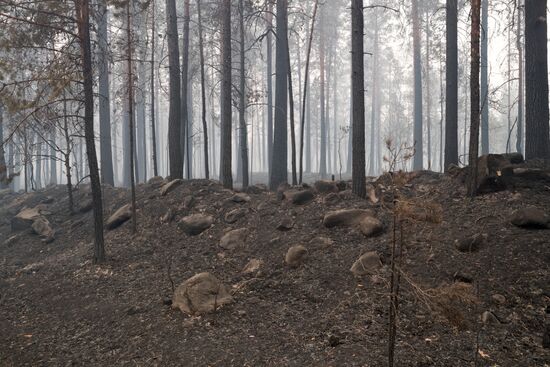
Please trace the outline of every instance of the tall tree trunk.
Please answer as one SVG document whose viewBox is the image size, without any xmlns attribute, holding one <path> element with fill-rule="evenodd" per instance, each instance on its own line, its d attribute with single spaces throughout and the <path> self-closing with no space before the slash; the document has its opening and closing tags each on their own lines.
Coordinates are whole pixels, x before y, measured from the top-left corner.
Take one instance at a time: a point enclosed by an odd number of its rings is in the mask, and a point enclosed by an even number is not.
<svg viewBox="0 0 550 367">
<path fill-rule="evenodd" d="M 430 40 L 430 31 L 429 12 L 430 11 L 426 10 L 426 27 L 425 31 L 426 47 L 426 73 L 425 77 L 426 83 L 426 114 L 427 136 L 427 148 L 428 170 L 431 170 L 432 166 L 432 153 L 431 130 L 431 85 L 430 74 L 431 70 L 430 59 L 431 55 Z"/>
<path fill-rule="evenodd" d="M 418 0 L 412 0 L 413 41 L 414 57 L 414 140 L 415 152 L 413 160 L 413 170 L 423 170 L 423 134 L 422 87 L 421 45 L 420 24 L 418 9 Z"/>
<path fill-rule="evenodd" d="M 56 136 L 55 129 L 52 128 L 50 132 L 50 144 L 49 142 L 50 148 L 50 174 L 49 185 L 56 185 L 57 183 L 57 163 L 56 148 L 55 150 L 56 144 Z"/>
<path fill-rule="evenodd" d="M 327 141 L 326 122 L 326 118 L 325 81 L 325 68 L 326 64 L 325 59 L 325 28 L 324 30 L 325 20 L 324 9 L 321 9 L 319 53 L 320 82 L 319 89 L 320 103 L 319 107 L 320 117 L 320 134 L 319 167 L 319 173 L 322 179 L 327 177 L 327 163 L 326 161 L 327 153 L 326 145 Z"/>
<path fill-rule="evenodd" d="M 524 51 L 522 43 L 522 36 L 521 32 L 523 24 L 522 19 L 522 11 L 521 0 L 518 0 L 517 15 L 517 40 L 516 45 L 518 52 L 518 66 L 519 64 L 518 75 L 519 84 L 518 91 L 518 99 L 517 122 L 517 130 L 516 149 L 518 153 L 524 153 L 524 84 L 525 73 L 524 71 Z"/>
<path fill-rule="evenodd" d="M 113 162 L 111 142 L 110 95 L 110 88 L 109 47 L 109 43 L 107 27 L 109 21 L 108 8 L 107 10 L 106 0 L 98 0 L 98 14 L 97 31 L 98 53 L 99 100 L 100 140 L 101 176 L 102 182 L 114 186 L 114 181 Z"/>
<path fill-rule="evenodd" d="M 267 135 L 268 177 L 271 177 L 273 153 L 273 63 L 273 43 L 272 39 L 273 25 L 273 18 L 272 14 L 273 6 L 273 0 L 266 0 L 268 13 L 267 14 L 267 35 L 266 39 L 267 73 Z"/>
<path fill-rule="evenodd" d="M 220 151 L 221 155 L 220 178 L 223 186 L 229 189 L 233 189 L 232 168 L 232 97 L 231 99 L 232 85 L 231 70 L 232 66 L 231 59 L 232 59 L 231 50 L 231 0 L 221 0 L 221 7 L 222 20 L 221 39 L 222 86 L 221 95 L 221 147 Z"/>
<path fill-rule="evenodd" d="M 180 130 L 181 138 L 181 146 L 183 157 L 185 158 L 186 178 L 191 179 L 191 164 L 189 154 L 189 149 L 188 138 L 190 134 L 189 124 L 188 101 L 188 96 L 189 60 L 189 40 L 190 18 L 190 0 L 184 0 L 183 30 L 182 51 L 182 64 L 181 71 L 182 75 L 181 88 L 181 132 Z"/>
<path fill-rule="evenodd" d="M 130 157 L 134 157 L 135 147 L 134 110 L 134 79 L 132 58 L 133 56 L 132 47 L 132 36 L 131 32 L 132 24 L 132 2 L 127 2 L 127 26 L 126 30 L 127 34 L 127 55 L 128 83 L 127 97 L 128 99 L 128 111 L 129 129 Z M 138 160 L 130 159 L 130 179 L 131 193 L 132 215 L 132 228 L 133 234 L 137 232 L 136 198 L 135 185 L 135 164 Z"/>
<path fill-rule="evenodd" d="M 201 89 L 202 123 L 203 129 L 204 159 L 204 163 L 205 177 L 207 180 L 210 178 L 209 169 L 209 160 L 208 137 L 208 133 L 206 113 L 207 113 L 206 106 L 206 93 L 205 70 L 204 48 L 203 41 L 203 30 L 202 26 L 201 5 L 200 0 L 197 0 L 198 29 L 199 37 L 200 66 L 201 84 Z"/>
<path fill-rule="evenodd" d="M 550 158 L 549 115 L 548 63 L 547 50 L 547 0 L 530 0 L 525 2 L 525 55 L 526 87 L 526 110 L 525 131 L 526 135 L 525 154 L 526 159 L 541 158 Z"/>
<path fill-rule="evenodd" d="M 0 105 L 0 189 L 4 189 L 8 187 L 8 170 L 5 158 L 4 142 L 3 127 L 3 106 Z"/>
<path fill-rule="evenodd" d="M 312 45 L 315 23 L 318 7 L 318 0 L 315 0 L 312 19 L 311 27 L 309 31 L 307 51 L 304 79 L 303 100 L 302 106 L 300 138 L 300 154 L 299 183 L 303 183 L 303 176 L 304 168 L 303 170 L 304 140 L 304 133 L 306 121 L 308 125 L 308 140 L 310 136 L 309 129 L 309 117 L 310 113 L 309 108 L 309 96 L 308 92 L 309 84 L 309 70 L 311 55 Z M 310 150 L 311 148 L 308 142 L 308 149 L 306 152 L 306 172 L 309 172 L 309 168 L 311 157 Z"/>
<path fill-rule="evenodd" d="M 371 116 L 370 143 L 369 152 L 370 150 L 369 159 L 369 175 L 374 177 L 375 173 L 375 132 L 377 121 L 377 108 L 376 110 L 378 95 L 378 80 L 379 70 L 378 66 L 379 48 L 379 34 L 378 17 L 376 12 L 374 15 L 374 43 L 373 62 L 372 85 Z"/>
<path fill-rule="evenodd" d="M 445 135 L 445 157 L 444 170 L 446 171 L 450 165 L 458 165 L 458 55 L 457 34 L 458 15 L 457 0 L 447 0 L 446 7 L 447 12 L 446 19 L 447 38 L 446 47 L 446 98 Z"/>
<path fill-rule="evenodd" d="M 181 146 L 181 89 L 181 79 L 179 61 L 179 53 L 177 23 L 175 0 L 166 0 L 167 32 L 168 48 L 169 70 L 169 111 L 168 134 L 169 166 L 169 173 L 172 179 L 183 178 L 183 162 Z"/>
<path fill-rule="evenodd" d="M 288 38 L 287 39 L 287 61 L 289 66 L 288 71 L 288 79 L 289 107 L 290 115 L 291 149 L 291 154 L 292 176 L 292 185 L 298 185 L 297 173 L 296 164 L 296 148 L 295 125 L 294 102 L 294 96 L 292 78 L 292 71 L 290 67 L 290 54 Z"/>
<path fill-rule="evenodd" d="M 239 107 L 239 116 L 240 142 L 242 169 L 242 186 L 244 190 L 249 186 L 249 169 L 248 146 L 248 139 L 246 119 L 246 86 L 245 63 L 245 38 L 244 15 L 244 0 L 239 0 L 239 17 L 240 39 L 240 46 L 239 50 L 240 56 L 240 84 Z"/>
<path fill-rule="evenodd" d="M 151 106 L 150 115 L 151 123 L 151 130 L 153 170 L 153 174 L 156 178 L 159 175 L 158 166 L 157 137 L 156 116 L 156 102 L 155 97 L 156 93 L 155 80 L 155 67 L 156 69 L 155 59 L 156 47 L 155 49 L 157 33 L 156 35 L 155 4 L 155 0 L 152 0 L 151 7 L 152 14 L 151 45 L 151 78 L 150 82 Z"/>
<path fill-rule="evenodd" d="M 352 64 L 353 112 L 353 144 L 352 151 L 353 158 L 352 187 L 353 193 L 362 198 L 366 197 L 365 157 L 365 118 L 364 95 L 364 47 L 363 43 L 364 33 L 363 0 L 352 0 Z"/>
<path fill-rule="evenodd" d="M 102 263 L 105 259 L 105 255 L 103 231 L 103 219 L 102 196 L 101 186 L 95 144 L 94 127 L 93 74 L 90 35 L 89 6 L 89 0 L 74 0 L 75 5 L 79 40 L 80 44 L 84 94 L 84 130 L 90 175 L 91 186 L 94 217 L 94 232 L 95 236 L 94 245 L 94 263 Z"/>
<path fill-rule="evenodd" d="M 67 180 L 66 186 L 68 194 L 68 208 L 71 215 L 74 213 L 74 202 L 73 198 L 72 177 L 71 153 L 72 151 L 71 140 L 69 132 L 68 118 L 67 107 L 67 103 L 66 98 L 64 92 L 63 111 L 63 130 L 65 142 L 64 160 L 65 168 L 66 182 Z"/>
<path fill-rule="evenodd" d="M 489 154 L 489 101 L 488 68 L 488 35 L 489 37 L 488 28 L 488 0 L 482 0 L 481 36 L 481 154 L 484 155 Z"/>
<path fill-rule="evenodd" d="M 276 87 L 274 136 L 273 145 L 272 167 L 270 179 L 270 186 L 271 190 L 276 190 L 280 184 L 288 182 L 288 171 L 287 167 L 288 151 L 287 135 L 288 129 L 287 125 L 288 103 L 288 87 L 287 83 L 288 79 L 289 67 L 287 58 L 288 12 L 288 0 L 277 0 L 276 58 Z"/>
<path fill-rule="evenodd" d="M 468 194 L 472 196 L 476 195 L 477 187 L 477 171 L 479 151 L 480 110 L 480 24 L 481 0 L 472 0 L 471 33 L 471 70 L 470 81 L 471 121 L 470 133 L 469 156 Z"/>
</svg>

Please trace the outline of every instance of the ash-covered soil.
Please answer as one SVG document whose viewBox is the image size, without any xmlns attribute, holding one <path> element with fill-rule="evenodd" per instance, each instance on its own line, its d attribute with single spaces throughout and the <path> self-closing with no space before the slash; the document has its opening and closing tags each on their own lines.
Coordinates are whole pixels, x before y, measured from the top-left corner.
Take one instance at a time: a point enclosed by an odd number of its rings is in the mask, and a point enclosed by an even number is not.
<svg viewBox="0 0 550 367">
<path fill-rule="evenodd" d="M 300 206 L 258 187 L 248 193 L 250 201 L 234 202 L 234 193 L 211 181 L 186 181 L 162 197 L 160 188 L 168 182 L 158 180 L 137 186 L 137 234 L 132 234 L 131 220 L 105 234 L 108 261 L 100 266 L 92 264 L 93 219 L 91 211 L 68 215 L 66 189 L 61 186 L 30 194 L 0 194 L 0 365 L 7 366 L 382 366 L 387 365 L 389 293 L 394 213 L 393 192 L 407 205 L 398 212 L 404 219 L 396 348 L 396 361 L 398 366 L 549 366 L 550 352 L 543 347 L 543 335 L 548 331 L 550 296 L 550 230 L 515 227 L 510 221 L 513 211 L 534 206 L 550 214 L 550 182 L 530 177 L 518 180 L 507 190 L 467 199 L 460 179 L 428 172 L 405 176 L 398 184 L 387 175 L 372 182 L 371 200 L 356 199 L 342 183 L 337 194 L 314 192 L 313 201 Z M 171 307 L 173 288 L 202 271 L 213 274 L 230 289 L 233 302 L 203 316 L 191 316 Z M 330 211 L 356 208 L 373 210 L 385 228 L 382 234 L 367 237 L 354 226 L 326 228 L 322 219 Z M 55 231 L 55 240 L 48 244 L 30 230 L 12 231 L 11 221 L 23 208 L 39 207 Z M 182 218 L 192 214 L 206 214 L 215 218 L 213 226 L 197 236 L 187 236 L 178 225 Z M 349 269 L 362 254 L 376 251 L 383 265 L 375 271 L 357 278 Z M 106 218 L 129 201 L 129 190 L 104 187 Z M 247 228 L 246 240 L 230 250 L 220 248 L 220 240 L 228 230 Z M 284 262 L 288 248 L 302 244 L 308 251 L 301 264 L 291 267 Z M 74 192 L 77 208 L 89 205 L 89 188 L 83 186 Z M 456 245 L 477 234 L 481 238 L 472 251 L 460 252 Z M 244 208 L 242 217 L 229 224 L 225 215 L 236 208 Z M 249 274 L 242 271 L 251 259 L 261 260 L 260 269 Z"/>
</svg>

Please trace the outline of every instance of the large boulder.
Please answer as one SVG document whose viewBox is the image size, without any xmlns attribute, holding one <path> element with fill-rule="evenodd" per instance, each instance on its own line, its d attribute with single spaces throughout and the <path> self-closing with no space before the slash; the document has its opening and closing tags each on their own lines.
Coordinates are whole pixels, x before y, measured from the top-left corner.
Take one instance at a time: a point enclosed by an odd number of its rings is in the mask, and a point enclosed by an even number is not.
<svg viewBox="0 0 550 367">
<path fill-rule="evenodd" d="M 378 235 L 384 231 L 384 227 L 381 221 L 374 217 L 369 216 L 365 216 L 358 224 L 359 229 L 364 236 L 369 237 Z"/>
<path fill-rule="evenodd" d="M 127 204 L 117 210 L 114 214 L 110 216 L 106 223 L 106 230 L 112 230 L 117 228 L 127 221 L 132 217 L 132 208 L 131 204 Z"/>
<path fill-rule="evenodd" d="M 24 208 L 14 217 L 12 218 L 11 223 L 11 227 L 12 231 L 16 231 L 30 229 L 35 219 L 41 217 L 40 210 L 37 208 Z"/>
<path fill-rule="evenodd" d="M 233 250 L 243 246 L 246 241 L 248 234 L 248 229 L 244 228 L 232 230 L 228 232 L 221 238 L 220 243 L 220 247 L 226 250 Z"/>
<path fill-rule="evenodd" d="M 350 270 L 355 276 L 359 276 L 372 275 L 383 266 L 381 262 L 380 257 L 376 252 L 372 251 L 373 252 L 368 252 L 362 255 L 359 259 L 355 261 Z"/>
<path fill-rule="evenodd" d="M 222 306 L 232 302 L 232 298 L 227 287 L 223 284 L 213 275 L 205 272 L 196 275 L 182 283 L 175 291 L 172 302 L 172 307 L 179 309 L 183 312 L 192 315 L 199 315 L 214 312 Z"/>
<path fill-rule="evenodd" d="M 527 207 L 518 210 L 513 213 L 511 219 L 511 223 L 517 227 L 539 229 L 545 229 L 550 228 L 550 217 L 542 210 L 535 207 Z"/>
<path fill-rule="evenodd" d="M 359 223 L 363 218 L 368 217 L 374 217 L 374 212 L 370 210 L 358 209 L 343 209 L 341 210 L 331 211 L 326 214 L 323 220 L 323 224 L 328 228 L 339 226 L 351 226 Z"/>
<path fill-rule="evenodd" d="M 304 189 L 306 190 L 290 190 L 285 192 L 285 198 L 295 205 L 304 205 L 309 203 L 314 200 L 315 196 L 313 192 L 308 189 Z"/>
<path fill-rule="evenodd" d="M 181 219 L 179 223 L 179 228 L 186 234 L 191 236 L 195 236 L 200 234 L 211 227 L 214 223 L 214 219 L 212 216 L 200 214 L 196 214 L 188 216 Z"/>
<path fill-rule="evenodd" d="M 175 179 L 162 186 L 160 192 L 161 196 L 166 196 L 169 192 L 173 191 L 176 187 L 180 186 L 183 182 L 183 180 L 179 179 Z"/>
</svg>

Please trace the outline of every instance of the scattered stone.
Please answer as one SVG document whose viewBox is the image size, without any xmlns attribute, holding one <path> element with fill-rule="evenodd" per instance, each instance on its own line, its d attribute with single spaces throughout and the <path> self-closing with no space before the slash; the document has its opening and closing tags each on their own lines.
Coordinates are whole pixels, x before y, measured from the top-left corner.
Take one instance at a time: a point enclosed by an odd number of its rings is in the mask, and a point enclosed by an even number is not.
<svg viewBox="0 0 550 367">
<path fill-rule="evenodd" d="M 244 193 L 237 193 L 231 197 L 231 201 L 235 202 L 236 203 L 245 203 L 250 201 L 251 200 L 250 196 Z"/>
<path fill-rule="evenodd" d="M 257 274 L 264 263 L 262 260 L 256 259 L 251 259 L 245 266 L 242 271 L 243 274 Z"/>
<path fill-rule="evenodd" d="M 328 339 L 328 342 L 331 347 L 335 347 L 341 344 L 343 344 L 342 343 L 339 337 L 333 334 L 331 334 Z"/>
<path fill-rule="evenodd" d="M 460 272 L 456 272 L 453 276 L 453 278 L 454 282 L 471 284 L 474 280 L 474 277 L 468 274 L 467 274 Z"/>
<path fill-rule="evenodd" d="M 288 265 L 292 267 L 296 267 L 300 265 L 304 260 L 307 253 L 307 249 L 303 246 L 302 245 L 298 245 L 290 248 L 287 252 L 285 257 L 285 261 Z"/>
<path fill-rule="evenodd" d="M 494 302 L 498 304 L 503 305 L 506 303 L 506 297 L 500 294 L 495 294 L 491 296 L 491 298 Z"/>
<path fill-rule="evenodd" d="M 244 228 L 240 228 L 242 229 L 237 229 L 229 231 L 221 238 L 220 243 L 220 247 L 226 250 L 234 250 L 239 247 L 242 247 L 244 244 L 248 235 L 248 229 Z"/>
<path fill-rule="evenodd" d="M 195 196 L 191 195 L 184 197 L 183 204 L 184 208 L 190 210 L 188 209 L 192 209 L 194 206 L 196 201 Z"/>
<path fill-rule="evenodd" d="M 19 212 L 16 216 L 12 218 L 11 223 L 11 227 L 12 231 L 16 231 L 30 229 L 35 219 L 41 216 L 40 212 L 38 208 L 25 208 Z"/>
<path fill-rule="evenodd" d="M 172 208 L 169 208 L 165 214 L 161 217 L 161 222 L 164 223 L 169 223 L 173 221 L 175 217 L 176 213 L 175 212 Z"/>
<path fill-rule="evenodd" d="M 214 223 L 214 219 L 212 216 L 200 214 L 196 214 L 188 216 L 181 219 L 179 223 L 179 228 L 185 233 L 190 236 L 195 236 L 200 234 L 211 227 Z"/>
<path fill-rule="evenodd" d="M 384 227 L 381 221 L 374 217 L 366 216 L 359 223 L 359 228 L 361 232 L 364 236 L 369 237 L 377 235 L 383 232 Z"/>
<path fill-rule="evenodd" d="M 340 202 L 341 199 L 338 193 L 332 192 L 325 196 L 324 201 L 325 204 L 332 205 L 337 203 Z"/>
<path fill-rule="evenodd" d="M 332 239 L 325 237 L 315 237 L 309 242 L 311 246 L 317 249 L 324 249 L 328 248 L 333 245 L 334 241 Z"/>
<path fill-rule="evenodd" d="M 249 186 L 246 190 L 246 192 L 250 194 L 260 194 L 268 190 L 266 185 L 262 184 L 255 184 L 257 185 Z"/>
<path fill-rule="evenodd" d="M 291 187 L 287 182 L 283 182 L 278 186 L 276 194 L 277 200 L 280 201 L 284 200 L 285 196 L 285 192 L 289 190 Z"/>
<path fill-rule="evenodd" d="M 294 222 L 292 219 L 288 218 L 284 218 L 279 224 L 277 227 L 278 230 L 282 231 L 286 231 L 291 230 L 294 226 Z"/>
<path fill-rule="evenodd" d="M 131 204 L 127 204 L 117 210 L 114 214 L 109 217 L 106 224 L 106 230 L 112 230 L 117 228 L 127 221 L 132 217 L 132 208 Z"/>
<path fill-rule="evenodd" d="M 172 299 L 168 297 L 164 297 L 162 302 L 163 304 L 163 305 L 167 306 L 171 306 L 172 304 Z"/>
<path fill-rule="evenodd" d="M 380 257 L 376 252 L 372 251 L 373 252 L 368 252 L 362 255 L 352 266 L 350 270 L 356 276 L 363 276 L 373 274 L 383 266 L 381 262 Z"/>
<path fill-rule="evenodd" d="M 232 302 L 232 298 L 227 287 L 219 281 L 216 277 L 209 273 L 205 272 L 196 275 L 182 283 L 175 291 L 173 298 L 172 308 L 179 308 L 181 311 L 190 315 L 199 315 L 215 311 L 222 306 Z"/>
<path fill-rule="evenodd" d="M 475 252 L 485 245 L 488 237 L 486 234 L 475 234 L 475 235 L 465 238 L 459 240 L 455 240 L 455 246 L 459 252 Z"/>
<path fill-rule="evenodd" d="M 332 211 L 326 214 L 323 220 L 324 227 L 331 228 L 337 226 L 350 226 L 358 224 L 363 218 L 368 217 L 374 217 L 374 212 L 370 210 L 356 209 L 344 209 L 342 210 Z"/>
<path fill-rule="evenodd" d="M 225 216 L 225 221 L 230 224 L 232 224 L 236 222 L 247 214 L 248 214 L 248 209 L 244 208 L 238 208 L 228 212 Z"/>
<path fill-rule="evenodd" d="M 165 196 L 170 192 L 183 183 L 183 180 L 181 179 L 175 179 L 166 184 L 162 186 L 160 192 L 161 196 Z"/>
<path fill-rule="evenodd" d="M 51 226 L 50 222 L 44 217 L 40 216 L 33 221 L 32 227 L 33 231 L 41 237 L 42 237 L 45 243 L 51 243 L 54 239 L 55 232 Z"/>
<path fill-rule="evenodd" d="M 550 217 L 542 210 L 535 207 L 526 207 L 518 210 L 514 212 L 511 218 L 511 223 L 516 226 L 522 228 L 541 229 L 550 228 Z"/>
<path fill-rule="evenodd" d="M 43 204 L 52 204 L 54 202 L 54 198 L 50 196 L 46 196 L 41 202 Z"/>
<path fill-rule="evenodd" d="M 316 182 L 315 181 L 314 186 L 316 191 L 322 194 L 331 193 L 335 193 L 339 192 L 338 186 L 336 182 L 325 180 L 321 180 Z"/>
<path fill-rule="evenodd" d="M 304 205 L 309 203 L 314 200 L 315 196 L 313 192 L 311 190 L 307 189 L 306 190 L 294 191 L 295 192 L 289 191 L 288 190 L 285 194 L 285 198 L 286 197 L 295 205 Z"/>
<path fill-rule="evenodd" d="M 483 324 L 488 325 L 493 325 L 500 324 L 500 322 L 496 316 L 495 315 L 495 314 L 490 311 L 486 311 L 482 313 L 481 319 Z"/>
<path fill-rule="evenodd" d="M 154 186 L 158 186 L 162 184 L 164 184 L 164 178 L 160 176 L 157 176 L 153 177 L 147 181 L 147 184 Z"/>
</svg>

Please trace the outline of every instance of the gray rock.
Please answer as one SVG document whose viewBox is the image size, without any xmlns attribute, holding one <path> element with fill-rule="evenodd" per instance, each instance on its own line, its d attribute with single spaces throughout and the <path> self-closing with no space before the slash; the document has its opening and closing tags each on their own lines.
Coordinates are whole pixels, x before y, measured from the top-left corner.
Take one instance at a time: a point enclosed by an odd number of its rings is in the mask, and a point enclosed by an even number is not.
<svg viewBox="0 0 550 367">
<path fill-rule="evenodd" d="M 40 216 L 33 221 L 32 227 L 33 231 L 41 237 L 43 238 L 44 242 L 49 243 L 53 241 L 54 239 L 55 232 L 51 226 L 50 222 L 44 217 Z"/>
<path fill-rule="evenodd" d="M 181 219 L 179 223 L 179 228 L 186 234 L 191 236 L 195 236 L 200 234 L 211 227 L 214 223 L 214 219 L 212 216 L 200 214 L 196 214 L 188 216 Z"/>
<path fill-rule="evenodd" d="M 248 209 L 244 208 L 238 208 L 228 212 L 225 216 L 225 221 L 230 224 L 232 224 L 236 222 L 248 214 Z"/>
<path fill-rule="evenodd" d="M 304 260 L 307 253 L 307 249 L 304 246 L 300 245 L 299 245 L 291 247 L 286 253 L 285 260 L 286 264 L 292 267 L 296 267 L 300 265 Z"/>
<path fill-rule="evenodd" d="M 175 179 L 166 184 L 162 186 L 160 192 L 161 196 L 166 196 L 169 192 L 173 191 L 176 187 L 180 186 L 183 182 L 183 180 L 179 179 Z"/>
<path fill-rule="evenodd" d="M 233 300 L 227 287 L 219 281 L 216 277 L 209 273 L 200 273 L 187 280 L 176 288 L 173 298 L 172 308 L 180 309 L 181 311 L 190 315 L 202 315 L 210 312 L 214 312 L 222 306 L 231 303 Z"/>
<path fill-rule="evenodd" d="M 240 247 L 243 247 L 246 241 L 248 234 L 248 229 L 244 228 L 232 230 L 228 232 L 221 238 L 220 243 L 220 247 L 226 250 L 234 250 Z"/>
<path fill-rule="evenodd" d="M 550 228 L 550 218 L 543 210 L 533 207 L 526 207 L 518 210 L 514 212 L 511 218 L 511 223 L 516 226 L 522 228 L 541 229 L 545 229 Z"/>
<path fill-rule="evenodd" d="M 112 230 L 117 228 L 127 221 L 132 217 L 132 208 L 131 204 L 127 204 L 117 210 L 114 214 L 110 216 L 106 223 L 106 230 Z"/>
<path fill-rule="evenodd" d="M 455 246 L 459 252 L 475 252 L 485 245 L 488 237 L 486 234 L 475 234 L 475 235 L 455 241 Z"/>
<path fill-rule="evenodd" d="M 359 276 L 372 275 L 383 266 L 381 262 L 380 257 L 376 252 L 372 251 L 373 252 L 368 252 L 362 255 L 352 266 L 350 270 L 355 276 Z"/>
</svg>

